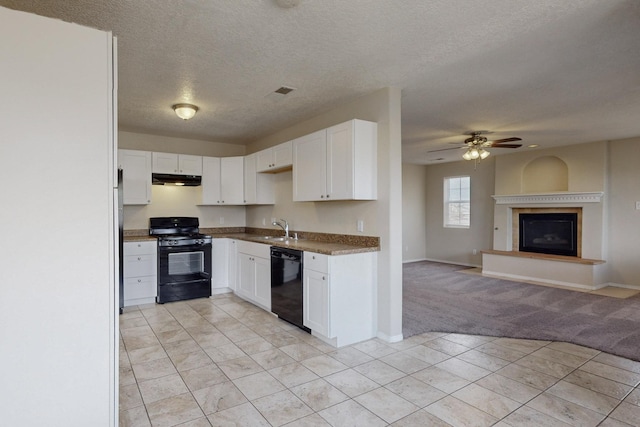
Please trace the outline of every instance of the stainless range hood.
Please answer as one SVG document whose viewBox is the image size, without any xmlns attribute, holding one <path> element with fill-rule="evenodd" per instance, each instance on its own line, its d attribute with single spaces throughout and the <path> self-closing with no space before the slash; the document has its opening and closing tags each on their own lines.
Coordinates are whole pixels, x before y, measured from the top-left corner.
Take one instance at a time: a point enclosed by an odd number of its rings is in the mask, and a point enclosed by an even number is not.
<svg viewBox="0 0 640 427">
<path fill-rule="evenodd" d="M 163 174 L 156 173 L 152 173 L 152 185 L 163 185 L 186 186 L 201 186 L 201 176 L 189 175 Z"/>
</svg>

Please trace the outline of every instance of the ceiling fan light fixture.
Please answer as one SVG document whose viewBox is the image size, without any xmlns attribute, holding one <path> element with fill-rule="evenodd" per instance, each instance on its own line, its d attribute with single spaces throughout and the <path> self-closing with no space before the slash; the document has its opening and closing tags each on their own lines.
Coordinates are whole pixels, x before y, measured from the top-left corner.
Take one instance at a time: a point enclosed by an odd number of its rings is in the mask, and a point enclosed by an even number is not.
<svg viewBox="0 0 640 427">
<path fill-rule="evenodd" d="M 477 159 L 480 157 L 480 153 L 478 149 L 474 147 L 473 147 L 469 149 L 469 152 L 471 159 Z"/>
<path fill-rule="evenodd" d="M 470 154 L 470 150 L 468 150 L 462 155 L 464 156 L 462 156 L 464 160 L 472 160 L 472 158 Z"/>
<path fill-rule="evenodd" d="M 487 158 L 490 154 L 490 152 L 484 149 L 480 149 L 479 152 L 481 161 Z"/>
<path fill-rule="evenodd" d="M 188 120 L 194 117 L 199 108 L 192 104 L 183 103 L 179 104 L 176 104 L 171 107 L 175 112 L 178 117 L 184 120 Z"/>
</svg>

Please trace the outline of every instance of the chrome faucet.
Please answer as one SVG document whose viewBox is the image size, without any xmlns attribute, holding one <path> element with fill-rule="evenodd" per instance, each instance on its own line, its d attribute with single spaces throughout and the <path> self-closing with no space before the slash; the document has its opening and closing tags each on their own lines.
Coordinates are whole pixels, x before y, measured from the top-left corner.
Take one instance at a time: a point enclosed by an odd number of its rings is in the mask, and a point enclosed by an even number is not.
<svg viewBox="0 0 640 427">
<path fill-rule="evenodd" d="M 281 219 L 279 223 L 279 221 L 274 221 L 272 224 L 272 225 L 281 227 L 284 230 L 286 239 L 289 239 L 289 225 L 287 221 L 283 219 Z"/>
</svg>

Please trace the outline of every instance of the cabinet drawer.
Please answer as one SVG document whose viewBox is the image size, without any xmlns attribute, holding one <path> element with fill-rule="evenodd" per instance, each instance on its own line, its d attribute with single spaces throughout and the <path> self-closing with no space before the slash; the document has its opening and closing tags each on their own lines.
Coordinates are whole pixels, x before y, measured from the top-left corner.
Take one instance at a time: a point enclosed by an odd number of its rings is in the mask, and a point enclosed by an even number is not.
<svg viewBox="0 0 640 427">
<path fill-rule="evenodd" d="M 157 274 L 156 267 L 156 255 L 142 254 L 140 255 L 126 256 L 124 259 L 123 272 L 125 278 L 128 278 L 142 276 L 154 276 Z"/>
<path fill-rule="evenodd" d="M 304 268 L 324 273 L 328 273 L 328 255 L 321 254 L 310 252 L 304 251 Z"/>
<path fill-rule="evenodd" d="M 124 300 L 130 300 L 134 299 L 155 297 L 157 294 L 157 282 L 155 274 L 154 276 L 139 277 L 126 279 L 124 282 Z"/>
<path fill-rule="evenodd" d="M 157 250 L 157 240 L 151 240 L 148 241 L 124 242 L 123 248 L 124 256 L 136 255 L 141 254 L 156 254 Z"/>
<path fill-rule="evenodd" d="M 243 253 L 257 257 L 268 259 L 270 258 L 270 245 L 266 244 L 249 242 L 245 241 L 237 241 L 237 249 L 238 253 Z"/>
</svg>

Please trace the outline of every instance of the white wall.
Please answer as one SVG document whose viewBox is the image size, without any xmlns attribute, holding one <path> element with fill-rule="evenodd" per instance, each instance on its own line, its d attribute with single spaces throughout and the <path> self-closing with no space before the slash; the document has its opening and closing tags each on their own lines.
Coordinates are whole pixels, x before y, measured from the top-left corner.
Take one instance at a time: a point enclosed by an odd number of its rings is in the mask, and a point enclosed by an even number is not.
<svg viewBox="0 0 640 427">
<path fill-rule="evenodd" d="M 403 163 L 402 168 L 403 185 L 402 188 L 402 200 L 403 208 L 402 212 L 403 220 L 403 262 L 422 260 L 426 259 L 427 246 L 427 242 L 426 238 L 427 232 L 426 228 L 427 224 L 427 166 Z"/>
<path fill-rule="evenodd" d="M 1 424 L 8 426 L 107 426 L 117 424 L 117 382 L 116 299 L 113 156 L 114 144 L 111 97 L 111 34 L 0 7 L 0 57 L 2 81 L 0 115 L 1 200 L 0 221 L 3 225 L 3 244 L 0 248 L 0 368 Z"/>
<path fill-rule="evenodd" d="M 378 329 L 380 338 L 396 340 L 401 338 L 402 308 L 402 182 L 400 112 L 400 89 L 386 88 L 366 96 L 254 142 L 248 146 L 248 153 L 257 151 L 354 118 L 378 122 L 378 200 L 365 202 L 326 202 L 292 203 L 291 173 L 278 174 L 276 181 L 276 206 L 247 207 L 247 226 L 262 227 L 263 217 L 269 221 L 272 217 L 288 219 L 292 229 L 333 233 L 357 234 L 356 221 L 361 218 L 365 223 L 364 235 L 380 236 L 382 249 L 378 255 Z"/>
<path fill-rule="evenodd" d="M 246 222 L 244 206 L 200 206 L 202 187 L 152 186 L 152 204 L 146 205 L 124 206 L 124 226 L 125 230 L 140 229 L 148 229 L 150 217 L 173 216 L 194 216 L 200 218 L 200 227 L 244 227 Z M 234 144 L 220 143 L 208 141 L 160 136 L 149 134 L 119 131 L 119 147 L 134 150 L 164 152 L 220 157 L 244 155 L 246 146 Z"/>
</svg>

